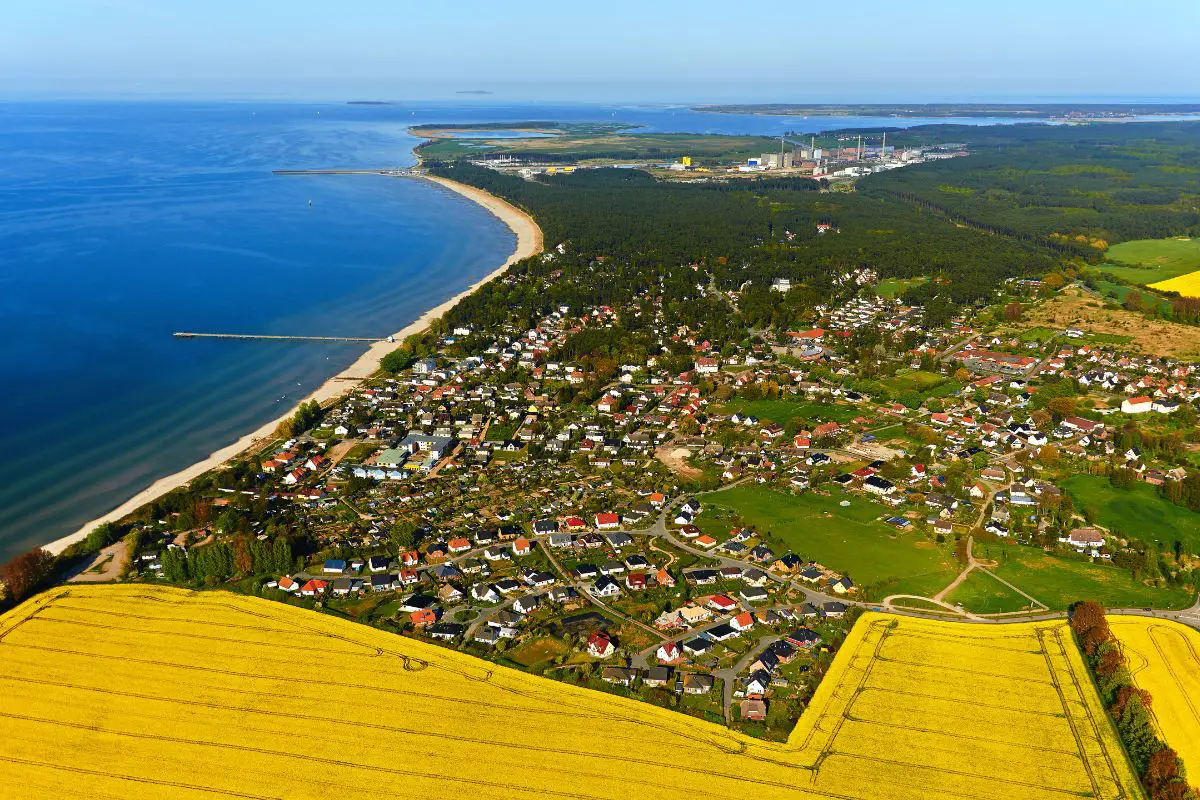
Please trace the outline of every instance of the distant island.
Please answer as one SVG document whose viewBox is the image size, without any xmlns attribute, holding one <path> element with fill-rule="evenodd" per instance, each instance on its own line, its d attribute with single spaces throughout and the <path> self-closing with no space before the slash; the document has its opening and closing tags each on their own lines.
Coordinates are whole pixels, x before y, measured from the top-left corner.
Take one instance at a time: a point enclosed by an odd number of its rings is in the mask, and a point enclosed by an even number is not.
<svg viewBox="0 0 1200 800">
<path fill-rule="evenodd" d="M 1200 114 L 1200 104 L 1088 104 L 1000 104 L 978 103 L 930 103 L 926 104 L 736 104 L 696 106 L 691 110 L 714 113 L 777 115 L 832 116 L 959 117 L 989 117 L 1041 119 L 1045 118 L 1118 119 L 1144 115 L 1171 114 Z"/>
<path fill-rule="evenodd" d="M 454 93 L 464 95 L 491 95 L 495 93 L 488 90 L 477 90 L 459 90 Z"/>
</svg>

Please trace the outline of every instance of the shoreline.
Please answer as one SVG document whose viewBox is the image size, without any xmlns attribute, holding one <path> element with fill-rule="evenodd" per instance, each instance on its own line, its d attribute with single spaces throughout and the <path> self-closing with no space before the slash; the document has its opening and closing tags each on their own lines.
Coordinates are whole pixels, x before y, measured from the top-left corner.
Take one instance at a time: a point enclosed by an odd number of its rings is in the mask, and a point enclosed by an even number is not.
<svg viewBox="0 0 1200 800">
<path fill-rule="evenodd" d="M 160 478 L 107 513 L 88 522 L 72 533 L 41 547 L 56 556 L 71 545 L 83 540 L 99 525 L 119 520 L 144 505 L 176 489 L 187 485 L 196 478 L 228 462 L 270 439 L 279 423 L 293 416 L 300 404 L 315 400 L 322 404 L 346 396 L 378 371 L 383 357 L 397 348 L 408 336 L 422 332 L 459 302 L 485 284 L 503 275 L 513 263 L 543 252 L 542 232 L 531 216 L 504 200 L 475 187 L 431 175 L 422 175 L 417 178 L 454 192 L 479 205 L 503 222 L 516 236 L 516 247 L 503 264 L 458 293 L 420 315 L 417 319 L 392 335 L 393 341 L 382 340 L 371 344 L 366 351 L 347 368 L 329 378 L 284 414 L 212 453 L 206 458 L 173 474 Z"/>
</svg>

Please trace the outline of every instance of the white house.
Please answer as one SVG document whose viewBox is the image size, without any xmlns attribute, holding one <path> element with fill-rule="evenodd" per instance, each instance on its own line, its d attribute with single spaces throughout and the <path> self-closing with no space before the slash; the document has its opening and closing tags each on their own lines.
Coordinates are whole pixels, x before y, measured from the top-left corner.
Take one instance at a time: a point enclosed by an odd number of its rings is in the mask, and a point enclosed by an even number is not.
<svg viewBox="0 0 1200 800">
<path fill-rule="evenodd" d="M 1121 406 L 1121 412 L 1129 414 L 1134 414 L 1145 413 L 1151 411 L 1153 407 L 1153 403 L 1150 397 L 1143 396 L 1140 396 L 1123 400 Z"/>
</svg>

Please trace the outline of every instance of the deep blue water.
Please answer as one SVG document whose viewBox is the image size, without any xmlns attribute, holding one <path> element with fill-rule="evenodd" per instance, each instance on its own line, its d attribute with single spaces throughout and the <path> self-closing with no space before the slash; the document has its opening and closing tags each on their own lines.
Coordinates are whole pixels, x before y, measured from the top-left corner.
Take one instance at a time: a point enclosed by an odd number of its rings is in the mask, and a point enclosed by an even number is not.
<svg viewBox="0 0 1200 800">
<path fill-rule="evenodd" d="M 187 466 L 279 414 L 358 356 L 362 347 L 343 345 L 172 339 L 175 330 L 382 337 L 498 266 L 513 249 L 513 235 L 496 218 L 459 196 L 423 182 L 372 176 L 275 177 L 274 168 L 404 166 L 412 163 L 410 123 L 540 120 L 631 122 L 655 131 L 776 134 L 897 123 L 895 119 L 766 117 L 707 114 L 665 106 L 497 105 L 486 102 L 384 106 L 186 102 L 102 103 L 0 103 L 0 558 L 69 533 L 157 479 Z"/>
<path fill-rule="evenodd" d="M 345 109 L 304 106 L 51 104 L 0 106 L 0 493 L 0 557 L 68 533 L 162 476 L 184 467 L 277 415 L 358 356 L 361 346 L 173 339 L 173 330 L 385 336 L 500 264 L 515 244 L 512 233 L 490 214 L 451 192 L 418 181 L 370 176 L 275 177 L 277 167 L 390 165 L 410 163 L 412 140 L 396 125 L 357 122 Z"/>
</svg>

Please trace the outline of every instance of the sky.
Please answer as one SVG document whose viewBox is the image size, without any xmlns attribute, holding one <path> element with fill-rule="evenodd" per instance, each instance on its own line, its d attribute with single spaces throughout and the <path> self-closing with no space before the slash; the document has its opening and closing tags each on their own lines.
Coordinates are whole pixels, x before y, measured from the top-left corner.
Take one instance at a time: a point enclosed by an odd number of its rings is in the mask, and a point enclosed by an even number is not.
<svg viewBox="0 0 1200 800">
<path fill-rule="evenodd" d="M 262 97 L 317 99 L 432 99 L 463 90 L 490 90 L 505 99 L 694 102 L 920 102 L 967 100 L 1200 100 L 1200 0 L 896 0 L 851 0 L 843 3 L 617 0 L 589 3 L 563 0 L 0 0 L 0 93 L 7 95 L 132 95 Z"/>
</svg>

